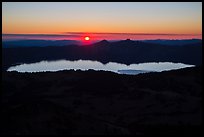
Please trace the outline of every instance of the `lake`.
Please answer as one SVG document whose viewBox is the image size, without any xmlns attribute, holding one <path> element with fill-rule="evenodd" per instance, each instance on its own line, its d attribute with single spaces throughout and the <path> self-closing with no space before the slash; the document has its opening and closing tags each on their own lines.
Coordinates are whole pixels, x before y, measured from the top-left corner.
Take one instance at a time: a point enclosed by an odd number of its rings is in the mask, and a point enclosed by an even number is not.
<svg viewBox="0 0 204 137">
<path fill-rule="evenodd" d="M 81 70 L 86 70 L 90 69 L 97 70 L 111 71 L 120 74 L 128 74 L 132 75 L 141 73 L 152 72 L 159 72 L 167 70 L 177 69 L 195 66 L 193 65 L 189 65 L 181 63 L 163 62 L 156 63 L 156 62 L 147 63 L 131 64 L 130 65 L 122 64 L 114 62 L 110 62 L 106 64 L 101 63 L 101 62 L 89 60 L 79 60 L 75 61 L 63 60 L 58 60 L 56 61 L 42 61 L 34 63 L 26 64 L 22 64 L 10 67 L 7 71 L 27 72 L 42 72 L 51 71 L 68 70 L 72 69 L 76 70 L 80 69 Z"/>
</svg>

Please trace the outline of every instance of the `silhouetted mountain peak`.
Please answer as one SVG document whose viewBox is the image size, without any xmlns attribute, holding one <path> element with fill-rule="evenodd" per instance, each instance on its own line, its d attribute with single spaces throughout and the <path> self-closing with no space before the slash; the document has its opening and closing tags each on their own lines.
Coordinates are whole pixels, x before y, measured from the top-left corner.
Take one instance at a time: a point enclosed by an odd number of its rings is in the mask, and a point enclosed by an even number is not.
<svg viewBox="0 0 204 137">
<path fill-rule="evenodd" d="M 110 43 L 108 41 L 104 39 L 105 40 L 100 41 L 100 43 Z"/>
<path fill-rule="evenodd" d="M 134 45 L 137 43 L 135 41 L 128 39 L 124 40 L 123 40 L 116 42 L 115 43 L 115 44 L 123 46 L 127 46 Z"/>
<path fill-rule="evenodd" d="M 108 41 L 104 39 L 105 40 L 102 40 L 94 44 L 96 46 L 108 45 L 110 42 L 108 42 Z"/>
<path fill-rule="evenodd" d="M 123 40 L 119 42 L 127 42 L 125 43 L 135 42 L 129 39 L 125 39 L 127 40 Z"/>
<path fill-rule="evenodd" d="M 124 41 L 131 41 L 133 40 L 127 39 Z"/>
</svg>

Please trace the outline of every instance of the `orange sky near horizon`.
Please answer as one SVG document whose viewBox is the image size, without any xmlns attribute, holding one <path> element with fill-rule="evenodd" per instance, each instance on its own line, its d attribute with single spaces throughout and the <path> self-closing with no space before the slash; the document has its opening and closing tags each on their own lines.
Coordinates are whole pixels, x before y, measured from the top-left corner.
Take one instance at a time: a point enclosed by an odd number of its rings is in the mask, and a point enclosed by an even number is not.
<svg viewBox="0 0 204 137">
<path fill-rule="evenodd" d="M 202 34 L 202 3 L 197 2 L 187 3 L 165 3 L 159 2 L 149 3 L 136 3 L 138 2 L 130 3 L 88 3 L 90 2 L 82 3 L 73 3 L 69 2 L 65 3 L 49 3 L 13 2 L 3 2 L 2 11 L 2 34 L 61 34 L 65 32 L 85 32 L 114 33 L 135 33 L 168 34 Z"/>
</svg>

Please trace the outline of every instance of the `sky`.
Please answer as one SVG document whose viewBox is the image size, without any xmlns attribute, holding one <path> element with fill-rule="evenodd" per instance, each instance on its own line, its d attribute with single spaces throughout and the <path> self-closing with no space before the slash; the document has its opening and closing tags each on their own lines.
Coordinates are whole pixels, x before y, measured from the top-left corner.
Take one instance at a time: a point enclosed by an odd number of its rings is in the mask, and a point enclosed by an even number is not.
<svg viewBox="0 0 204 137">
<path fill-rule="evenodd" d="M 5 35 L 8 34 L 14 34 L 19 37 L 22 36 L 17 34 L 29 34 L 29 36 L 33 38 L 33 34 L 41 34 L 37 36 L 43 39 L 42 34 L 46 34 L 46 36 L 53 35 L 62 35 L 66 38 L 78 39 L 86 35 L 96 39 L 108 39 L 131 38 L 135 39 L 158 38 L 202 38 L 202 2 L 2 2 L 2 33 L 2 37 L 5 38 L 12 35 Z"/>
</svg>

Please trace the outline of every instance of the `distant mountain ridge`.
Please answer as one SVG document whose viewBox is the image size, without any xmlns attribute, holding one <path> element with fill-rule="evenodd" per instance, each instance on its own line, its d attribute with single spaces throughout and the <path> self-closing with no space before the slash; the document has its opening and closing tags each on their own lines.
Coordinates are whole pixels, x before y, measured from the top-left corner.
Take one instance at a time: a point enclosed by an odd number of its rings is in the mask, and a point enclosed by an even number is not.
<svg viewBox="0 0 204 137">
<path fill-rule="evenodd" d="M 31 63 L 38 62 L 44 60 L 57 60 L 61 59 L 72 60 L 80 60 L 78 59 L 87 60 L 95 60 L 105 64 L 109 62 L 115 62 L 124 64 L 128 65 L 137 63 L 156 62 L 165 62 L 182 63 L 192 65 L 202 65 L 202 43 L 189 44 L 178 46 L 165 46 L 161 44 L 148 43 L 141 41 L 133 41 L 128 39 L 114 42 L 109 42 L 105 40 L 93 44 L 87 45 L 77 45 L 71 44 L 73 45 L 59 46 L 47 46 L 39 47 L 35 46 L 33 47 L 25 46 L 20 48 L 18 47 L 2 48 L 2 54 L 3 70 L 6 70 L 9 66 L 14 65 L 17 63 Z"/>
<path fill-rule="evenodd" d="M 189 44 L 193 44 L 202 43 L 202 40 L 200 39 L 191 39 L 177 40 L 165 40 L 159 39 L 157 40 L 143 40 L 143 42 L 149 43 L 160 44 L 164 45 L 179 46 Z"/>
<path fill-rule="evenodd" d="M 29 47 L 34 46 L 38 47 L 53 46 L 59 46 L 72 45 L 76 45 L 80 44 L 80 42 L 75 40 L 16 40 L 14 41 L 3 41 L 2 44 L 4 48 L 11 47 Z"/>
<path fill-rule="evenodd" d="M 150 44 L 156 44 L 172 46 L 179 46 L 191 44 L 198 45 L 198 44 L 202 44 L 202 40 L 200 39 L 195 39 L 177 40 L 159 40 L 161 39 L 155 40 L 133 40 L 128 39 L 124 40 L 112 41 L 102 40 L 89 45 L 95 46 L 99 46 L 116 45 L 120 46 L 129 45 L 135 45 L 143 43 Z M 83 45 L 83 43 L 77 40 L 15 40 L 11 41 L 2 41 L 3 48 L 18 47 L 37 47 L 54 46 L 79 45 Z"/>
</svg>

